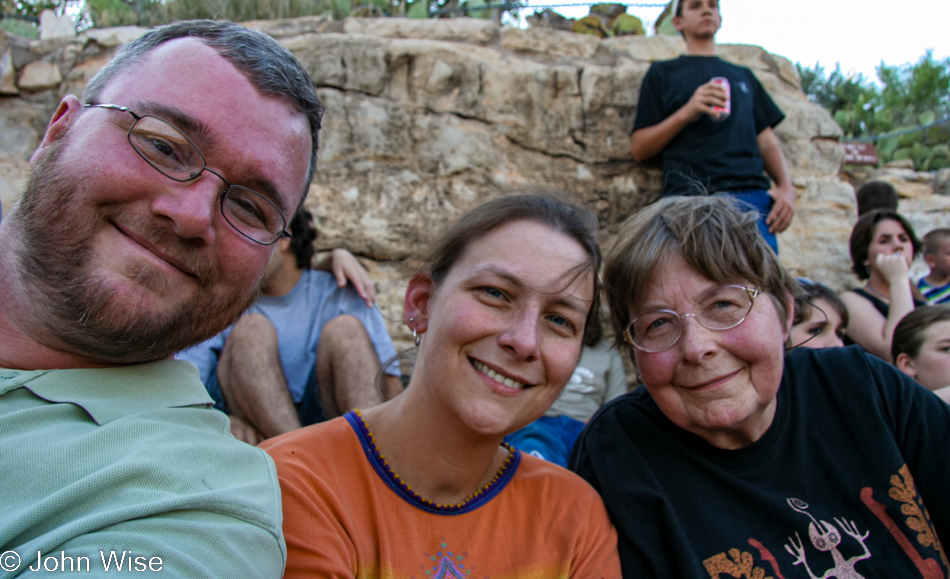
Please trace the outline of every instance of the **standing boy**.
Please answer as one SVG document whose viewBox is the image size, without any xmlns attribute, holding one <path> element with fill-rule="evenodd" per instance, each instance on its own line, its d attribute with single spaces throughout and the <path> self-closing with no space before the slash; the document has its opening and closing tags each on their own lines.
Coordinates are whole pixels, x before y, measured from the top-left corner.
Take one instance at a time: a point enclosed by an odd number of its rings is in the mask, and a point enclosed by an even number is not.
<svg viewBox="0 0 950 579">
<path fill-rule="evenodd" d="M 676 0 L 673 24 L 686 41 L 687 53 L 677 59 L 654 63 L 643 80 L 632 138 L 632 155 L 638 162 L 661 154 L 666 196 L 678 195 L 727 193 L 756 207 L 760 214 L 759 227 L 771 247 L 777 251 L 776 234 L 788 228 L 794 213 L 794 191 L 779 141 L 772 129 L 785 118 L 749 69 L 725 62 L 716 56 L 715 35 L 722 23 L 718 0 Z M 775 183 L 771 189 L 765 171 Z M 723 86 L 722 77 L 728 81 L 729 91 Z"/>
<path fill-rule="evenodd" d="M 929 274 L 918 281 L 918 287 L 925 299 L 931 304 L 950 304 L 950 228 L 938 228 L 927 233 L 923 238 L 924 248 L 923 252 L 925 261 L 930 269 Z"/>
</svg>

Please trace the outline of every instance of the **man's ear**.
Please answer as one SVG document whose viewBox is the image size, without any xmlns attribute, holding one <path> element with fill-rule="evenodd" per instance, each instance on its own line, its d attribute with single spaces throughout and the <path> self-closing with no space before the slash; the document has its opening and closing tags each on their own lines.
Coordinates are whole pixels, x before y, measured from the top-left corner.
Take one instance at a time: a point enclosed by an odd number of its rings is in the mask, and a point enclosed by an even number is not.
<svg viewBox="0 0 950 579">
<path fill-rule="evenodd" d="M 894 362 L 898 369 L 912 378 L 916 378 L 916 371 L 914 367 L 913 359 L 905 352 L 898 355 L 898 356 Z"/>
<path fill-rule="evenodd" d="M 927 266 L 931 269 L 933 269 L 935 265 L 936 261 L 936 256 L 932 254 L 924 254 L 924 260 Z"/>
<path fill-rule="evenodd" d="M 30 161 L 32 167 L 43 157 L 50 147 L 63 135 L 67 128 L 71 126 L 78 116 L 82 109 L 82 104 L 74 95 L 67 95 L 61 101 L 49 123 L 46 131 L 39 145 L 32 155 Z"/>
<path fill-rule="evenodd" d="M 404 305 L 404 314 L 407 321 L 411 318 L 412 320 L 410 329 L 414 329 L 419 335 L 427 331 L 428 321 L 428 309 L 434 286 L 430 273 L 418 273 L 410 281 L 406 291 Z"/>
<path fill-rule="evenodd" d="M 683 25 L 682 20 L 683 20 L 681 16 L 673 16 L 672 21 L 674 28 L 678 31 L 682 33 Z"/>
<path fill-rule="evenodd" d="M 279 252 L 285 253 L 291 250 L 291 243 L 292 239 L 288 237 L 283 237 L 278 240 L 277 244 L 277 248 Z"/>
</svg>

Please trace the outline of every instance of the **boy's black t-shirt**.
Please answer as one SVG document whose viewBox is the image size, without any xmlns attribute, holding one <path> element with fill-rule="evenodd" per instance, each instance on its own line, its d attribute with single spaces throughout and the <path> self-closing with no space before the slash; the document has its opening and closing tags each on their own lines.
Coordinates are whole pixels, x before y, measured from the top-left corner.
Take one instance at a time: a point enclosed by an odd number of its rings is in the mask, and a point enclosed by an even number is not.
<svg viewBox="0 0 950 579">
<path fill-rule="evenodd" d="M 705 114 L 687 126 L 671 140 L 660 154 L 665 181 L 665 195 L 688 195 L 770 189 L 770 182 L 766 175 L 756 139 L 763 130 L 777 125 L 785 117 L 749 69 L 726 62 L 714 56 L 695 56 L 685 55 L 676 59 L 654 63 L 644 77 L 633 131 L 658 124 L 687 103 L 697 88 L 714 77 L 728 78 L 731 89 L 731 115 L 723 121 L 715 121 Z"/>
</svg>

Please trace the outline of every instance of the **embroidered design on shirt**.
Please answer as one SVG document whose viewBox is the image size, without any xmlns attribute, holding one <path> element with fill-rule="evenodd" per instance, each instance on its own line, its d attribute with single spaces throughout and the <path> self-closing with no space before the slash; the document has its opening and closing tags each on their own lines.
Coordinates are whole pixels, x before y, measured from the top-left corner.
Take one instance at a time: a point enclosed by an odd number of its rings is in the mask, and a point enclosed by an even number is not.
<svg viewBox="0 0 950 579">
<path fill-rule="evenodd" d="M 807 512 L 808 504 L 798 499 L 791 498 L 786 500 L 793 510 L 807 516 L 811 521 L 808 526 L 810 542 L 818 551 L 831 553 L 835 565 L 821 576 L 815 575 L 808 564 L 803 543 L 797 531 L 794 538 L 789 537 L 789 544 L 785 545 L 786 550 L 796 559 L 792 565 L 803 564 L 811 579 L 829 579 L 833 577 L 840 579 L 865 579 L 855 569 L 855 564 L 862 560 L 870 558 L 871 554 L 865 543 L 869 533 L 860 534 L 854 521 L 849 522 L 843 519 L 833 518 L 846 534 L 859 542 L 863 548 L 864 554 L 845 560 L 838 549 L 843 537 L 836 526 L 824 520 L 820 521 Z"/>
<path fill-rule="evenodd" d="M 425 553 L 425 557 L 429 560 L 430 564 L 420 566 L 426 578 L 437 579 L 470 579 L 476 568 L 472 565 L 468 565 L 464 562 L 469 553 L 456 553 L 449 549 L 445 537 L 442 537 L 439 549 L 435 554 Z M 490 579 L 487 575 L 484 579 Z"/>
</svg>

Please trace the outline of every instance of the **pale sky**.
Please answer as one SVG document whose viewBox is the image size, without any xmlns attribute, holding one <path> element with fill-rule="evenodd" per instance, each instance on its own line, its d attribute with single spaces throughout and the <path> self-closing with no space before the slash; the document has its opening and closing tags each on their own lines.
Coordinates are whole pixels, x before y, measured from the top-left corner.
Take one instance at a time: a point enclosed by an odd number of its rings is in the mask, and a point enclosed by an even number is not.
<svg viewBox="0 0 950 579">
<path fill-rule="evenodd" d="M 721 43 L 753 44 L 808 67 L 818 62 L 828 70 L 833 70 L 836 62 L 840 62 L 843 73 L 860 73 L 873 80 L 877 79 L 875 68 L 882 60 L 889 65 L 916 62 L 928 48 L 934 49 L 934 56 L 939 59 L 950 56 L 950 0 L 865 0 L 861 2 L 848 2 L 844 0 L 720 0 L 723 23 L 716 40 Z M 646 8 L 628 7 L 627 12 L 642 18 L 648 31 L 663 8 Z M 567 17 L 576 18 L 587 15 L 588 8 L 565 8 L 552 8 Z M 544 0 L 530 0 L 531 5 L 542 5 Z M 661 3 L 662 0 L 643 0 L 642 3 Z"/>
</svg>

